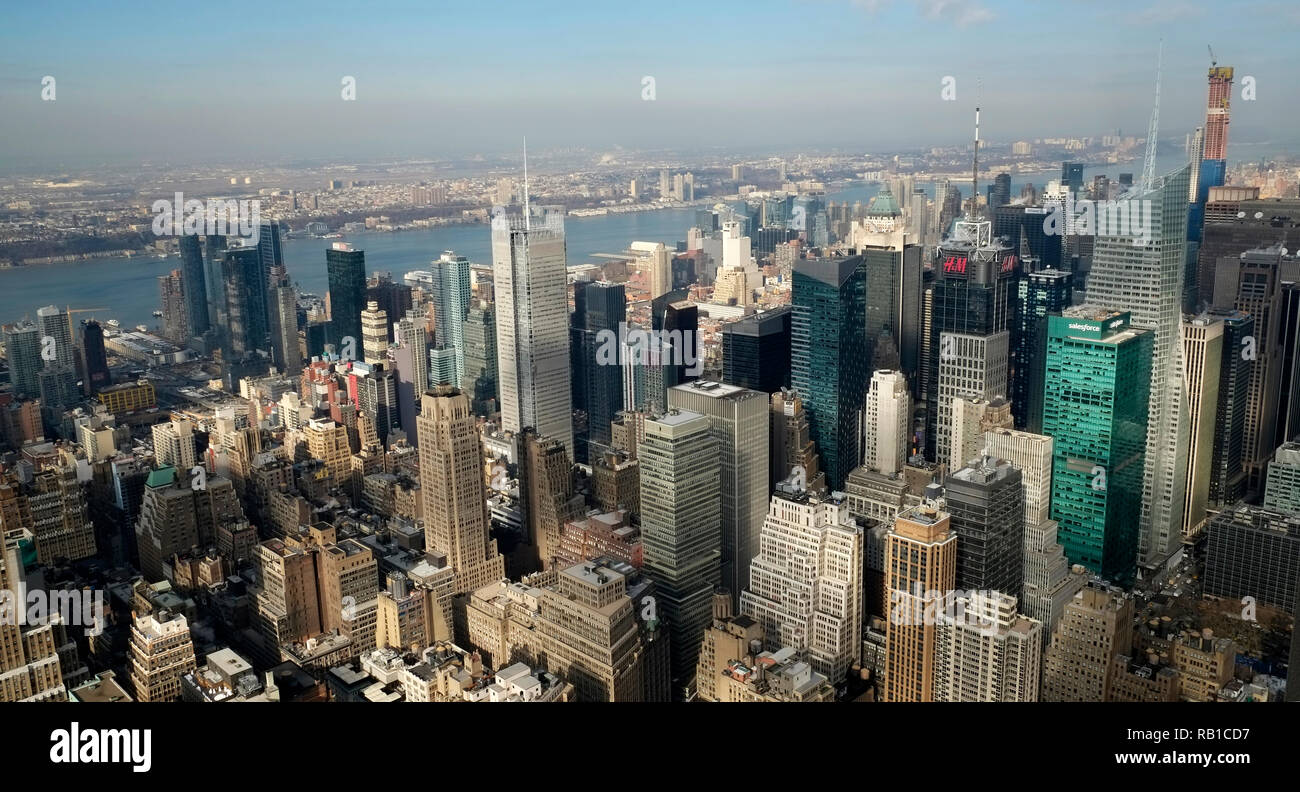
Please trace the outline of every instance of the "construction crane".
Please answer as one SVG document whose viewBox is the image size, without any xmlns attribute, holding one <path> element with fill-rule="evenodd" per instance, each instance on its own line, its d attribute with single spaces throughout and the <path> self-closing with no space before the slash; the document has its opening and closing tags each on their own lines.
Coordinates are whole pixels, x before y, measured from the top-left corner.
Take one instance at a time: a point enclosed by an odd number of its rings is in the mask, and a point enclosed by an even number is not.
<svg viewBox="0 0 1300 792">
<path fill-rule="evenodd" d="M 1207 44 L 1207 49 L 1209 53 L 1211 60 L 1211 68 L 1217 66 L 1217 59 L 1216 59 L 1211 46 Z"/>
<path fill-rule="evenodd" d="M 107 308 L 99 307 L 100 308 L 77 309 L 72 309 L 68 305 L 64 311 L 69 314 L 78 313 L 82 313 L 104 311 L 108 310 Z"/>
</svg>

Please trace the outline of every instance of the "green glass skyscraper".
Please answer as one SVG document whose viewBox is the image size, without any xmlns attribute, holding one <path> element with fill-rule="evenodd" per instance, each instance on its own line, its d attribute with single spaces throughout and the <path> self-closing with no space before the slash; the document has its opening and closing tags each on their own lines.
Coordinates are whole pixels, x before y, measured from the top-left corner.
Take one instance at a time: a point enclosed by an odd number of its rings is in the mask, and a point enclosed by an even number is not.
<svg viewBox="0 0 1300 792">
<path fill-rule="evenodd" d="M 326 251 L 331 323 L 330 341 L 337 345 L 343 344 L 343 338 L 352 337 L 356 356 L 360 356 L 362 334 L 360 315 L 365 306 L 366 282 L 364 252 L 353 248 L 350 244 L 339 242 Z"/>
<path fill-rule="evenodd" d="M 1059 522 L 1058 538 L 1071 562 L 1083 565 L 1115 583 L 1129 585 L 1135 577 L 1138 548 L 1138 528 L 1141 515 L 1153 333 L 1129 326 L 1129 314 L 1084 304 L 1048 318 L 1043 407 L 1043 433 L 1054 437 L 1052 501 L 1051 517 Z"/>
<path fill-rule="evenodd" d="M 793 270 L 792 385 L 800 394 L 810 417 L 810 434 L 823 461 L 828 485 L 834 490 L 842 489 L 848 473 L 857 465 L 859 419 L 870 375 L 865 333 L 866 281 L 862 256 L 834 259 L 810 259 L 797 262 Z"/>
</svg>

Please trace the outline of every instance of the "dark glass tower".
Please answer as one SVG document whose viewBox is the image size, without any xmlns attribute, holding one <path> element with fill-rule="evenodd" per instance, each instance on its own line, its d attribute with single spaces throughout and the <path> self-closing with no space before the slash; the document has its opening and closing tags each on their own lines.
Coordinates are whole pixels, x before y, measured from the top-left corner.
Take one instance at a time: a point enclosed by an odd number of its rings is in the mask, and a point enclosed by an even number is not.
<svg viewBox="0 0 1300 792">
<path fill-rule="evenodd" d="M 1043 378 L 1043 362 L 1046 349 L 1046 317 L 1050 314 L 1059 313 L 1071 304 L 1072 293 L 1071 276 L 1063 271 L 1051 269 L 1028 274 L 1020 279 L 1012 339 L 1013 355 L 1010 374 L 1012 415 L 1015 427 L 1037 433 L 1041 430 Z"/>
<path fill-rule="evenodd" d="M 1244 352 L 1246 339 L 1254 339 L 1255 321 L 1252 316 L 1238 311 L 1211 313 L 1211 318 L 1221 318 L 1224 324 L 1223 351 L 1219 370 L 1220 377 L 1208 498 L 1212 507 L 1221 508 L 1243 498 L 1246 493 L 1246 478 L 1244 468 L 1246 408 L 1250 387 L 1253 362 Z"/>
<path fill-rule="evenodd" d="M 257 280 L 261 271 L 259 251 L 256 247 L 229 248 L 224 252 L 223 267 L 225 306 L 226 351 L 232 358 L 237 359 L 258 348 L 265 336 L 265 314 L 259 320 L 255 315 L 256 305 L 253 298 L 254 289 L 251 283 Z"/>
<path fill-rule="evenodd" d="M 1062 185 L 1067 186 L 1071 193 L 1075 193 L 1082 189 L 1083 183 L 1083 179 L 1084 163 L 1063 162 L 1061 180 Z"/>
<path fill-rule="evenodd" d="M 626 320 L 626 302 L 624 285 L 605 282 L 579 283 L 575 289 L 575 310 L 571 318 L 572 391 L 574 412 L 585 414 L 585 432 L 580 431 L 579 421 L 575 421 L 575 452 L 578 462 L 586 463 L 592 456 L 587 450 L 590 444 L 608 447 L 611 442 L 611 422 L 622 405 L 622 368 L 618 360 L 620 327 Z"/>
<path fill-rule="evenodd" d="M 698 307 L 688 300 L 684 289 L 663 294 L 652 301 L 651 310 L 652 329 L 658 333 L 662 343 L 652 349 L 652 358 L 647 387 L 654 390 L 649 396 L 662 406 L 667 404 L 667 389 L 697 379 L 701 369 L 699 362 L 700 347 L 698 341 Z"/>
<path fill-rule="evenodd" d="M 102 326 L 94 319 L 82 321 L 82 343 L 84 351 L 87 384 L 92 395 L 111 384 L 111 374 L 108 366 Z"/>
<path fill-rule="evenodd" d="M 921 299 L 923 268 L 921 246 L 907 244 L 900 248 L 868 246 L 861 249 L 866 282 L 865 337 L 867 346 L 868 372 L 885 369 L 900 370 L 915 384 L 920 343 Z"/>
<path fill-rule="evenodd" d="M 963 468 L 949 476 L 945 483 L 947 510 L 951 519 L 950 526 L 958 535 L 956 586 L 966 590 L 998 591 L 1020 599 L 1023 587 L 1024 497 L 1021 471 L 1005 461 L 984 458 L 977 465 Z"/>
<path fill-rule="evenodd" d="M 793 309 L 787 306 L 756 314 L 722 326 L 723 371 L 722 382 L 766 393 L 772 393 L 790 385 L 791 367 L 791 338 Z"/>
<path fill-rule="evenodd" d="M 1041 269 L 1063 269 L 1062 236 L 1058 234 L 1048 234 L 1044 229 L 1044 222 L 1048 216 L 1045 208 L 1017 205 L 1006 205 L 993 209 L 994 237 L 1004 237 L 1015 253 L 1023 259 L 1033 258 L 1033 264 L 1025 260 L 1024 271 L 1035 271 Z"/>
<path fill-rule="evenodd" d="M 209 329 L 208 303 L 206 277 L 200 241 L 197 235 L 182 235 L 179 240 L 179 245 L 182 262 L 182 283 L 188 323 L 188 332 L 191 337 L 203 335 Z"/>
<path fill-rule="evenodd" d="M 810 417 L 810 434 L 823 461 L 828 485 L 834 490 L 842 489 L 848 474 L 857 464 L 859 417 L 870 375 L 863 317 L 866 309 L 866 279 L 862 256 L 834 259 L 810 259 L 797 262 L 793 270 L 792 385 L 800 393 Z"/>
<path fill-rule="evenodd" d="M 331 322 L 330 331 L 330 342 L 340 346 L 345 338 L 352 338 L 357 356 L 361 353 L 362 336 L 360 315 L 365 306 L 366 282 L 364 251 L 354 249 L 349 243 L 335 243 L 326 253 Z"/>
<path fill-rule="evenodd" d="M 1011 182 L 1009 173 L 1001 173 L 995 176 L 993 183 L 989 185 L 987 195 L 989 212 L 991 212 L 998 207 L 1006 205 L 1010 202 Z"/>
</svg>

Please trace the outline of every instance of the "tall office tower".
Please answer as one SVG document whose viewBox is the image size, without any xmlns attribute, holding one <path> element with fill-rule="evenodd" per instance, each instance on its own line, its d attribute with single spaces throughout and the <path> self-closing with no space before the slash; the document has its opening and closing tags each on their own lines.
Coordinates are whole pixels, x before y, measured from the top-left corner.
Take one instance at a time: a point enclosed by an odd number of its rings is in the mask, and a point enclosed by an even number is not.
<svg viewBox="0 0 1300 792">
<path fill-rule="evenodd" d="M 190 469 L 196 464 L 196 445 L 193 431 L 194 425 L 189 421 L 182 418 L 163 423 L 154 424 L 152 428 L 152 436 L 155 460 L 158 467 L 174 466 L 183 469 L 188 477 Z"/>
<path fill-rule="evenodd" d="M 750 237 L 743 235 L 742 223 L 735 221 L 723 222 L 721 230 L 722 238 L 721 269 L 740 267 L 746 274 L 746 286 L 748 291 L 752 292 L 762 288 L 762 276 L 753 260 Z"/>
<path fill-rule="evenodd" d="M 951 530 L 938 485 L 929 485 L 922 504 L 902 512 L 896 517 L 885 538 L 885 582 L 889 600 L 885 605 L 889 610 L 886 626 L 885 673 L 884 701 L 893 702 L 933 701 L 937 641 L 935 619 L 925 617 L 927 608 L 932 612 L 955 588 L 958 538 Z"/>
<path fill-rule="evenodd" d="M 206 276 L 199 238 L 197 235 L 183 235 L 178 239 L 182 265 L 182 282 L 188 327 L 189 337 L 202 336 L 210 327 L 208 312 L 208 297 L 206 289 Z"/>
<path fill-rule="evenodd" d="M 767 393 L 773 393 L 790 386 L 791 366 L 792 309 L 788 306 L 771 309 L 722 325 L 722 382 Z"/>
<path fill-rule="evenodd" d="M 1060 523 L 1060 541 L 1072 563 L 1082 564 L 1106 579 L 1126 585 L 1132 581 L 1136 571 L 1138 543 L 1137 524 L 1143 505 L 1143 473 L 1148 464 L 1148 396 L 1154 332 L 1131 326 L 1129 314 L 1086 305 L 1065 310 L 1062 316 L 1049 317 L 1043 420 L 1043 433 L 1054 438 L 1052 517 Z"/>
<path fill-rule="evenodd" d="M 1004 461 L 985 456 L 951 474 L 945 480 L 947 510 L 950 517 L 950 529 L 958 535 L 956 586 L 968 590 L 998 591 L 1019 599 L 1023 586 L 1024 533 L 1024 494 L 1021 471 Z"/>
<path fill-rule="evenodd" d="M 205 287 L 208 303 L 208 316 L 210 329 L 221 327 L 226 311 L 226 291 L 224 275 L 224 255 L 227 245 L 226 238 L 221 235 L 205 235 L 203 247 L 204 255 Z"/>
<path fill-rule="evenodd" d="M 71 562 L 96 555 L 94 527 L 89 516 L 86 494 L 78 480 L 75 460 L 64 450 L 59 460 L 36 473 L 30 487 L 28 502 L 31 518 L 30 523 L 38 564 L 53 564 L 59 559 Z"/>
<path fill-rule="evenodd" d="M 1189 442 L 1185 489 L 1186 494 L 1181 530 L 1184 541 L 1192 541 L 1203 532 L 1207 514 L 1219 393 L 1225 324 L 1221 321 L 1204 315 L 1182 321 L 1182 335 L 1184 366 L 1184 388 L 1188 400 Z"/>
<path fill-rule="evenodd" d="M 186 295 L 184 291 L 182 271 L 174 268 L 168 275 L 158 277 L 160 304 L 163 320 L 162 332 L 164 337 L 177 343 L 184 343 L 190 336 L 188 323 Z"/>
<path fill-rule="evenodd" d="M 360 315 L 361 326 L 362 356 L 363 362 L 371 365 L 383 363 L 387 358 L 387 352 L 389 345 L 389 325 L 387 313 L 380 309 L 376 301 L 370 301 Z"/>
<path fill-rule="evenodd" d="M 1265 507 L 1292 514 L 1300 514 L 1300 442 L 1290 441 L 1277 448 L 1273 461 L 1269 464 L 1263 503 Z"/>
<path fill-rule="evenodd" d="M 490 538 L 482 460 L 483 455 L 475 418 L 470 409 L 469 399 L 456 388 L 440 386 L 423 394 L 422 408 L 417 423 L 421 491 L 423 495 L 426 548 L 444 553 L 456 575 L 455 594 L 469 593 L 504 576 L 504 559 L 497 551 L 496 541 Z"/>
<path fill-rule="evenodd" d="M 223 250 L 221 267 L 224 307 L 217 325 L 225 329 L 225 350 L 231 358 L 237 360 L 257 348 L 250 301 L 251 288 L 249 280 L 260 271 L 259 253 L 256 247 L 236 247 Z"/>
<path fill-rule="evenodd" d="M 1077 193 L 1083 188 L 1083 181 L 1084 163 L 1063 162 L 1062 168 L 1061 181 L 1062 186 L 1066 187 L 1071 193 Z"/>
<path fill-rule="evenodd" d="M 784 389 L 771 395 L 770 434 L 770 458 L 769 491 L 778 483 L 802 472 L 804 487 L 810 491 L 826 490 L 825 476 L 820 467 L 820 460 L 812 440 L 807 415 L 798 392 Z"/>
<path fill-rule="evenodd" d="M 365 306 L 366 282 L 364 251 L 358 250 L 348 243 L 336 242 L 326 252 L 330 314 L 330 342 L 336 345 L 336 351 L 345 343 L 344 338 L 351 338 L 355 347 L 359 352 L 362 339 L 361 312 Z"/>
<path fill-rule="evenodd" d="M 988 188 L 988 208 L 990 215 L 997 208 L 1009 203 L 1011 198 L 1011 179 L 1009 173 L 999 173 L 994 177 L 994 181 Z"/>
<path fill-rule="evenodd" d="M 85 361 L 86 387 L 87 392 L 92 395 L 112 384 L 111 373 L 108 366 L 102 326 L 95 320 L 89 319 L 82 322 L 82 347 Z M 11 377 L 13 369 L 13 359 L 10 357 Z"/>
<path fill-rule="evenodd" d="M 1028 272 L 1046 269 L 1065 269 L 1062 254 L 1062 234 L 1046 232 L 1045 225 L 1048 215 L 1048 209 L 1040 206 L 1006 205 L 993 210 L 993 236 L 1005 238 L 1015 252 L 1021 257 L 1024 271 Z"/>
<path fill-rule="evenodd" d="M 672 290 L 672 251 L 663 243 L 633 241 L 628 249 L 636 255 L 636 267 L 642 274 L 645 280 L 649 299 L 654 299 Z"/>
<path fill-rule="evenodd" d="M 1012 249 L 993 235 L 989 221 L 965 221 L 956 223 L 952 235 L 939 247 L 935 281 L 932 286 L 927 368 L 923 373 L 922 389 L 926 399 L 925 455 L 932 460 L 946 460 L 949 456 L 951 400 L 957 394 L 989 399 L 1007 394 L 1010 330 L 1014 312 L 1018 259 Z"/>
<path fill-rule="evenodd" d="M 44 366 L 38 374 L 39 388 L 43 407 L 58 408 L 70 406 L 78 400 L 80 395 L 76 386 L 75 359 L 70 317 L 66 311 L 52 305 L 37 309 L 37 323 L 41 336 L 41 354 Z"/>
<path fill-rule="evenodd" d="M 267 254 L 263 246 L 265 240 L 261 240 L 257 247 L 229 248 L 225 253 L 236 281 L 237 294 L 231 291 L 231 284 L 227 282 L 227 301 L 235 300 L 240 308 L 247 350 L 269 350 L 270 328 L 268 304 L 269 272 L 262 257 Z"/>
<path fill-rule="evenodd" d="M 498 363 L 495 305 L 491 302 L 476 299 L 470 309 L 464 323 L 465 357 L 465 374 L 460 387 L 472 400 L 474 413 L 485 416 L 496 412 L 498 403 L 498 389 L 497 385 Z"/>
<path fill-rule="evenodd" d="M 1189 168 L 1185 166 L 1139 191 L 1127 192 L 1123 198 L 1150 210 L 1149 239 L 1137 233 L 1105 233 L 1096 235 L 1092 267 L 1087 282 L 1087 297 L 1092 304 L 1123 308 L 1130 312 L 1132 326 L 1150 331 L 1153 337 L 1151 359 L 1145 471 L 1141 498 L 1142 514 L 1139 533 L 1139 562 L 1145 565 L 1159 564 L 1181 544 L 1188 445 L 1187 396 L 1182 384 L 1184 368 L 1180 328 L 1187 222 L 1187 196 Z M 1061 528 L 1069 530 L 1069 524 L 1063 520 Z"/>
<path fill-rule="evenodd" d="M 284 374 L 294 375 L 302 367 L 302 355 L 299 342 L 297 307 L 297 293 L 290 281 L 283 265 L 277 265 L 271 270 L 268 291 L 268 314 L 271 336 L 271 349 L 276 365 Z"/>
<path fill-rule="evenodd" d="M 196 670 L 195 653 L 188 622 L 182 614 L 161 610 L 153 613 L 133 613 L 130 641 L 130 676 L 136 700 L 142 702 L 175 701 L 181 696 L 181 676 Z"/>
<path fill-rule="evenodd" d="M 823 498 L 795 488 L 789 481 L 779 484 L 772 497 L 762 534 L 761 552 L 751 564 L 748 587 L 740 596 L 739 611 L 763 625 L 767 648 L 774 652 L 786 646 L 804 652 L 814 669 L 836 685 L 845 679 L 850 667 L 861 659 L 864 607 L 864 533 L 849 514 L 843 496 Z"/>
<path fill-rule="evenodd" d="M 563 215 L 557 211 L 545 212 L 534 222 L 526 206 L 524 217 L 497 214 L 492 221 L 493 272 L 497 308 L 496 327 L 501 418 L 501 428 L 517 434 L 527 427 L 533 427 L 539 435 L 562 440 L 572 459 L 574 448 L 572 429 L 566 257 Z"/>
<path fill-rule="evenodd" d="M 1054 443 L 1052 437 L 1007 429 L 995 429 L 985 434 L 985 445 L 989 456 L 1006 460 L 1021 471 L 1024 496 L 1025 527 L 1023 552 L 1024 586 L 1019 601 L 1021 613 L 1044 624 L 1044 633 L 1041 637 L 1044 645 L 1058 622 L 1066 604 L 1086 581 L 1086 574 L 1073 572 L 1062 547 L 1057 540 L 1058 524 L 1050 518 L 1053 453 Z"/>
<path fill-rule="evenodd" d="M 219 526 L 244 520 L 244 515 L 230 479 L 210 475 L 206 479 L 206 489 L 193 489 L 193 480 L 187 471 L 182 475 L 174 467 L 161 467 L 149 473 L 144 488 L 140 505 L 140 515 L 135 527 L 141 570 L 148 581 L 155 582 L 167 579 L 172 557 L 193 547 L 207 547 L 214 544 Z"/>
<path fill-rule="evenodd" d="M 1281 359 L 1282 376 L 1279 385 L 1279 412 L 1275 443 L 1279 445 L 1300 435 L 1300 280 L 1282 284 L 1282 309 L 1280 315 L 1281 326 L 1280 333 L 1283 343 Z"/>
<path fill-rule="evenodd" d="M 799 392 L 810 415 L 812 438 L 821 457 L 831 490 L 841 490 L 848 474 L 856 465 L 861 428 L 856 425 L 864 402 L 869 376 L 864 320 L 866 293 L 865 269 L 861 255 L 836 259 L 807 259 L 797 263 L 793 274 L 792 367 L 791 378 L 793 387 Z"/>
<path fill-rule="evenodd" d="M 627 576 L 613 566 L 598 562 L 588 561 L 558 572 L 554 583 L 543 587 L 537 596 L 536 630 L 540 635 L 540 652 L 549 671 L 573 683 L 577 700 L 596 702 L 642 701 L 645 652 L 635 612 L 645 604 L 629 597 Z"/>
<path fill-rule="evenodd" d="M 668 389 L 668 408 L 699 413 L 708 417 L 719 456 L 720 474 L 722 540 L 722 585 L 737 599 L 748 578 L 750 562 L 759 552 L 760 536 L 766 513 L 768 494 L 769 435 L 768 424 L 769 401 L 766 394 L 708 381 L 698 381 Z"/>
<path fill-rule="evenodd" d="M 638 447 L 641 473 L 641 526 L 645 572 L 655 583 L 659 612 L 667 622 L 670 636 L 672 690 L 681 691 L 688 687 L 695 672 L 702 633 L 709 624 L 714 590 L 722 584 L 722 539 L 719 449 L 708 418 L 696 412 L 675 410 L 645 421 L 645 438 Z"/>
<path fill-rule="evenodd" d="M 1130 656 L 1132 646 L 1134 602 L 1131 596 L 1118 589 L 1095 583 L 1090 583 L 1079 591 L 1068 605 L 1053 635 L 1045 657 L 1041 701 L 1098 702 L 1107 700 L 1117 656 Z"/>
<path fill-rule="evenodd" d="M 368 546 L 355 539 L 347 539 L 325 546 L 316 555 L 317 572 L 320 590 L 320 606 L 321 628 L 324 633 L 347 628 L 347 623 L 357 616 L 356 605 L 374 600 L 379 592 L 377 572 L 378 563 L 374 553 Z"/>
<path fill-rule="evenodd" d="M 575 310 L 572 315 L 571 340 L 570 347 L 573 358 L 573 404 L 575 412 L 586 414 L 586 431 L 575 438 L 578 446 L 577 462 L 586 464 L 611 445 L 610 424 L 622 405 L 622 370 L 618 358 L 620 331 L 626 320 L 626 299 L 624 285 L 601 281 L 575 285 Z"/>
<path fill-rule="evenodd" d="M 907 379 L 901 371 L 878 370 L 873 373 L 866 398 L 862 422 L 863 436 L 862 464 L 868 468 L 886 474 L 893 474 L 901 471 L 908 457 L 911 435 L 911 405 Z"/>
<path fill-rule="evenodd" d="M 464 323 L 470 308 L 470 263 L 468 259 L 451 251 L 444 251 L 439 258 L 431 263 L 433 277 L 430 297 L 434 307 L 435 334 L 434 345 L 455 350 L 455 374 L 452 383 L 460 383 L 465 375 L 465 350 Z"/>
<path fill-rule="evenodd" d="M 867 356 L 870 370 L 899 369 L 910 379 L 915 379 L 920 344 L 921 292 L 923 272 L 921 240 L 908 233 L 902 219 L 902 212 L 886 186 L 870 203 L 866 215 L 852 226 L 851 245 L 862 255 L 865 278 L 866 305 L 865 310 Z"/>
<path fill-rule="evenodd" d="M 1055 269 L 1044 269 L 1023 276 L 1017 284 L 1018 294 L 1012 335 L 1011 386 L 1010 393 L 1012 413 L 1015 427 L 1037 432 L 1041 427 L 1043 376 L 1043 363 L 1046 346 L 1047 315 L 1061 312 L 1072 304 L 1072 289 L 1070 273 Z"/>
<path fill-rule="evenodd" d="M 417 310 L 411 309 L 394 324 L 394 336 L 400 348 L 407 350 L 412 368 L 406 376 L 417 401 L 433 384 L 429 378 L 429 358 L 427 352 L 429 348 L 426 321 Z"/>
<path fill-rule="evenodd" d="M 557 439 L 540 437 L 530 429 L 526 429 L 520 439 L 519 487 L 525 498 L 525 520 L 527 528 L 527 547 L 521 550 L 527 556 L 520 559 L 519 564 L 531 571 L 553 569 L 560 554 L 560 537 L 565 523 L 580 517 L 583 511 L 581 497 L 574 496 L 573 464 L 563 444 Z"/>
<path fill-rule="evenodd" d="M 1208 306 L 1222 310 L 1231 309 L 1238 297 L 1238 272 L 1240 255 L 1247 251 L 1288 244 L 1300 234 L 1300 198 L 1258 199 L 1258 188 L 1221 188 L 1213 188 L 1219 201 L 1208 201 L 1200 245 L 1198 249 L 1197 308 Z M 1220 266 L 1226 269 L 1224 276 L 1219 275 Z M 1226 257 L 1230 263 L 1221 263 Z"/>
<path fill-rule="evenodd" d="M 1262 488 L 1267 464 L 1277 446 L 1289 438 L 1283 437 L 1288 410 L 1282 384 L 1286 376 L 1286 349 L 1294 348 L 1295 338 L 1284 338 L 1286 327 L 1286 282 L 1300 282 L 1300 257 L 1283 254 L 1283 247 L 1276 246 L 1244 252 L 1237 261 L 1220 259 L 1215 293 L 1230 291 L 1234 295 L 1230 306 L 1249 315 L 1255 320 L 1256 336 L 1238 350 L 1245 356 L 1253 356 L 1245 418 L 1245 466 L 1247 492 L 1258 493 Z"/>
<path fill-rule="evenodd" d="M 314 557 L 305 546 L 295 540 L 268 539 L 254 547 L 253 562 L 258 571 L 260 586 L 256 596 L 256 613 L 257 630 L 273 645 L 302 642 L 321 634 L 320 607 Z"/>
<path fill-rule="evenodd" d="M 985 432 L 1000 428 L 1012 429 L 1011 404 L 999 396 L 989 400 L 959 396 L 952 399 L 952 423 L 949 458 L 946 462 L 948 472 L 955 472 L 983 454 Z"/>
<path fill-rule="evenodd" d="M 662 407 L 666 402 L 666 390 L 696 380 L 702 370 L 702 353 L 698 325 L 698 307 L 688 299 L 685 289 L 662 294 L 651 302 L 651 325 L 654 333 L 649 346 L 649 364 L 645 366 L 646 400 Z"/>
<path fill-rule="evenodd" d="M 43 366 L 42 355 L 42 335 L 36 324 L 25 320 L 12 324 L 4 325 L 3 332 L 7 360 L 14 393 L 19 396 L 40 397 L 39 373 Z"/>
<path fill-rule="evenodd" d="M 1018 614 L 1016 597 L 1000 592 L 976 592 L 955 598 L 955 611 L 962 616 L 941 614 L 936 627 L 936 640 L 933 700 L 937 702 L 1037 702 L 1039 697 L 1043 623 Z"/>
<path fill-rule="evenodd" d="M 396 370 L 381 363 L 374 365 L 367 374 L 357 379 L 358 405 L 360 413 L 366 416 L 375 430 L 377 439 L 383 447 L 388 447 L 390 435 L 399 430 L 404 430 L 409 434 L 414 427 L 402 424 L 398 391 L 399 383 Z"/>
<path fill-rule="evenodd" d="M 368 276 L 364 302 L 377 301 L 381 309 L 391 318 L 404 316 L 414 307 L 412 287 L 405 283 L 392 281 L 391 273 L 380 271 Z M 425 306 L 419 306 L 422 314 Z M 432 284 L 430 279 L 426 284 Z"/>
<path fill-rule="evenodd" d="M 1253 316 L 1236 310 L 1208 314 L 1213 320 L 1222 322 L 1224 330 L 1219 375 L 1218 402 L 1216 406 L 1211 468 L 1209 476 L 1208 508 L 1217 510 L 1242 498 L 1246 492 L 1245 456 L 1248 442 L 1245 432 L 1247 407 L 1254 361 L 1244 355 L 1244 347 L 1255 339 L 1255 320 Z"/>
</svg>

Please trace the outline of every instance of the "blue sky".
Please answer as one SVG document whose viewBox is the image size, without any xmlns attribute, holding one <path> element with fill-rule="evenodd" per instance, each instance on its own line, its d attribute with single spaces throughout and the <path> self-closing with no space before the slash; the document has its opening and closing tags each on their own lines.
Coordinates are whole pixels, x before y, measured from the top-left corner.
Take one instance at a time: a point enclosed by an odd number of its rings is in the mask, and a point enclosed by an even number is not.
<svg viewBox="0 0 1300 792">
<path fill-rule="evenodd" d="M 43 3 L 7 7 L 0 35 L 0 165 L 97 159 L 114 161 L 432 156 L 513 149 L 524 132 L 533 146 L 798 148 L 835 146 L 863 150 L 952 143 L 966 139 L 977 94 L 982 106 L 985 138 L 1000 141 L 1050 135 L 1100 134 L 1117 128 L 1143 136 L 1151 106 L 1158 38 L 1166 40 L 1162 135 L 1179 136 L 1203 120 L 1208 42 L 1222 62 L 1257 80 L 1257 101 L 1233 101 L 1232 141 L 1272 141 L 1293 151 L 1300 117 L 1300 59 L 1294 44 L 1300 9 L 1285 2 L 1192 2 L 1188 0 L 1023 0 L 749 0 L 745 2 L 359 3 L 127 2 L 111 4 Z M 957 102 L 939 100 L 944 75 L 957 79 Z M 57 101 L 40 101 L 42 76 L 57 79 Z M 357 78 L 357 101 L 339 98 L 344 75 Z M 656 101 L 641 101 L 643 75 L 656 80 Z"/>
</svg>

